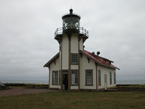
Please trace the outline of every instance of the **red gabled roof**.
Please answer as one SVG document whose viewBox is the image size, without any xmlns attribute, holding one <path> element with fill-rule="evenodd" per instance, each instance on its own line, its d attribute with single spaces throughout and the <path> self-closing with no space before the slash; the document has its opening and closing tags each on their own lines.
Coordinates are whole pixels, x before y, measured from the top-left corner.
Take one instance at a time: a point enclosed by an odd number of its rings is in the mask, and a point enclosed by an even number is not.
<svg viewBox="0 0 145 109">
<path fill-rule="evenodd" d="M 110 62 L 114 62 L 110 60 L 102 57 L 96 55 L 85 50 L 81 51 L 80 49 L 80 52 L 86 55 L 92 59 L 97 63 L 104 66 L 114 68 L 120 70 L 120 69 L 115 66 L 111 64 L 109 64 L 109 60 Z M 103 60 L 102 62 L 102 58 L 104 60 L 105 59 L 106 60 L 106 64 Z"/>
<path fill-rule="evenodd" d="M 80 53 L 82 53 L 86 55 L 88 57 L 92 59 L 97 63 L 100 65 L 106 66 L 107 67 L 114 68 L 120 70 L 120 69 L 115 66 L 111 64 L 109 64 L 109 60 L 110 62 L 114 62 L 110 60 L 96 55 L 85 50 L 81 51 L 83 50 L 80 50 Z M 59 53 L 57 53 L 54 57 L 45 64 L 44 67 L 49 67 L 50 64 L 58 57 L 59 57 Z M 104 61 L 101 61 L 105 59 L 106 60 L 106 64 Z"/>
</svg>

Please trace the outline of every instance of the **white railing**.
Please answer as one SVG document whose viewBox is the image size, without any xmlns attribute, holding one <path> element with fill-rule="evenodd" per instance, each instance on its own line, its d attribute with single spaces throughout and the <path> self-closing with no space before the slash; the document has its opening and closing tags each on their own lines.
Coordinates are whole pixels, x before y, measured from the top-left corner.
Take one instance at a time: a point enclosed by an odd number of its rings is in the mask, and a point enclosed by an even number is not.
<svg viewBox="0 0 145 109">
<path fill-rule="evenodd" d="M 85 28 L 81 27 L 79 29 L 79 34 L 82 34 L 88 37 L 89 37 L 89 33 L 88 32 Z M 54 34 L 54 38 L 55 37 L 58 35 L 64 34 L 63 33 L 63 27 L 59 28 L 57 28 Z"/>
</svg>

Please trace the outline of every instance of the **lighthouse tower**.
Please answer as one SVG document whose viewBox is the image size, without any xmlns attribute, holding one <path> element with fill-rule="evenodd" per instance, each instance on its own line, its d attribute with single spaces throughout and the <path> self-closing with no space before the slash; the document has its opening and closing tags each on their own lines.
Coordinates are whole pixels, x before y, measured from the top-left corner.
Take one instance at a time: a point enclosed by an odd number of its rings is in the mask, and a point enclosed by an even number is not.
<svg viewBox="0 0 145 109">
<path fill-rule="evenodd" d="M 62 90 L 65 85 L 65 87 L 66 90 L 75 89 L 80 89 L 80 70 L 79 71 L 80 65 L 80 59 L 79 50 L 83 50 L 83 44 L 88 37 L 88 31 L 82 27 L 80 27 L 80 21 L 81 17 L 78 15 L 74 14 L 72 9 L 69 9 L 70 13 L 65 15 L 62 17 L 63 23 L 63 27 L 61 28 L 57 28 L 56 32 L 55 33 L 55 38 L 59 43 L 59 51 L 60 49 L 59 55 L 60 69 L 61 75 L 58 75 L 62 77 L 61 82 L 61 88 Z M 71 76 L 74 76 L 74 80 L 71 80 Z M 75 80 L 75 76 L 77 76 L 77 80 Z M 76 83 L 78 84 L 73 84 L 73 82 Z M 72 75 L 70 74 L 73 73 Z"/>
</svg>

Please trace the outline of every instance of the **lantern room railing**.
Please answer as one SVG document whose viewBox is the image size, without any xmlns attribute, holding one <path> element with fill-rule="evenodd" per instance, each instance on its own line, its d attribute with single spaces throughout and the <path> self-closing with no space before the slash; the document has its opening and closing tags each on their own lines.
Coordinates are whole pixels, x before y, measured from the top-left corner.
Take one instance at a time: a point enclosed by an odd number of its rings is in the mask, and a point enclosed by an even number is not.
<svg viewBox="0 0 145 109">
<path fill-rule="evenodd" d="M 88 37 L 89 35 L 89 33 L 85 28 L 81 27 L 79 29 L 79 33 L 82 34 L 83 34 Z"/>
<path fill-rule="evenodd" d="M 88 32 L 85 28 L 81 27 L 79 29 L 79 34 L 82 34 L 86 36 L 87 37 L 89 37 L 89 33 Z M 59 28 L 57 28 L 54 34 L 54 38 L 55 37 L 58 35 L 64 34 L 63 33 L 63 27 Z"/>
</svg>

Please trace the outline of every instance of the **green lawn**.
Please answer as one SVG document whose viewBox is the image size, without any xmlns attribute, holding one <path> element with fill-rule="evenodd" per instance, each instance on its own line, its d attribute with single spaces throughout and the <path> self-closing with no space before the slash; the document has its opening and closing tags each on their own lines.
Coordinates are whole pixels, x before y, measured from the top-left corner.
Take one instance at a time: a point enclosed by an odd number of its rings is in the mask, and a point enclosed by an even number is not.
<svg viewBox="0 0 145 109">
<path fill-rule="evenodd" d="M 0 109 L 53 109 L 51 108 L 60 109 L 133 109 L 131 108 L 138 109 L 145 109 L 145 92 L 50 92 L 48 93 L 44 93 L 25 95 L 21 95 L 5 97 L 0 97 Z"/>
</svg>

